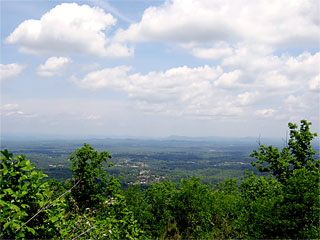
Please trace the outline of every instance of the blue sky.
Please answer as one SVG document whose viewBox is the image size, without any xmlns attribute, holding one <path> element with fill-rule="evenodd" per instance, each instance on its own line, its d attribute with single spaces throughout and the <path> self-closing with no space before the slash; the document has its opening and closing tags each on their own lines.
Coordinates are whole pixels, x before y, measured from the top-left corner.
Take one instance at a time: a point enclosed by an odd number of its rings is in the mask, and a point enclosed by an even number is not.
<svg viewBox="0 0 320 240">
<path fill-rule="evenodd" d="M 170 0 L 166 1 L 146 0 L 107 1 L 103 0 L 79 1 L 1 1 L 1 135 L 19 135 L 55 134 L 69 136 L 144 136 L 161 137 L 173 135 L 192 136 L 218 136 L 237 137 L 256 136 L 281 138 L 285 136 L 288 122 L 298 123 L 302 118 L 313 122 L 313 130 L 319 132 L 320 54 L 319 50 L 320 38 L 319 0 L 257 0 Z"/>
</svg>

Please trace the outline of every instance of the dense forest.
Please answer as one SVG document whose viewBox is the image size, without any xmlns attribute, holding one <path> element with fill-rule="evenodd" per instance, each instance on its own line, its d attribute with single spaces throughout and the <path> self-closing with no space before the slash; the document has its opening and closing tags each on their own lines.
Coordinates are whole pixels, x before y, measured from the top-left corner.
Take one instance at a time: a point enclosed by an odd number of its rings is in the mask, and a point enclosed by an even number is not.
<svg viewBox="0 0 320 240">
<path fill-rule="evenodd" d="M 28 239 L 76 239 L 80 238 L 101 239 L 223 239 L 227 238 L 248 239 L 272 239 L 279 238 L 320 239 L 319 224 L 319 157 L 312 147 L 311 142 L 317 135 L 310 131 L 310 123 L 302 119 L 300 128 L 295 124 L 289 123 L 290 136 L 286 146 L 281 149 L 271 146 L 260 145 L 251 155 L 255 160 L 251 163 L 257 171 L 247 171 L 244 180 L 228 179 L 214 187 L 201 183 L 200 178 L 194 177 L 182 179 L 179 185 L 169 180 L 152 183 L 146 189 L 135 185 L 125 188 L 121 187 L 119 178 L 107 173 L 105 167 L 112 167 L 111 156 L 108 152 L 95 150 L 88 144 L 74 151 L 69 158 L 72 177 L 63 182 L 49 177 L 40 170 L 36 169 L 22 154 L 15 157 L 7 149 L 1 150 L 1 190 L 0 194 L 1 216 L 1 239 L 23 238 Z"/>
</svg>

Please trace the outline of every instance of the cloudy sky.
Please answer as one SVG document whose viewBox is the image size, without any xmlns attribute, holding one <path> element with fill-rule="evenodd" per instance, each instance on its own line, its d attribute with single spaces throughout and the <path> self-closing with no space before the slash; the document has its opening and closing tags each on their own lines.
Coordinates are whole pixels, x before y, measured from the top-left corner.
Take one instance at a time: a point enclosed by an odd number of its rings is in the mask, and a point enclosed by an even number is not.
<svg viewBox="0 0 320 240">
<path fill-rule="evenodd" d="M 320 57 L 320 25 L 319 0 L 112 0 L 70 1 L 38 0 L 18 1 L 1 0 L 1 131 L 3 135 L 17 134 L 26 135 L 49 134 L 72 135 L 127 136 L 147 136 L 160 137 L 173 135 L 192 136 L 220 136 L 237 137 L 256 136 L 281 138 L 285 136 L 288 122 L 299 122 L 302 118 L 313 122 L 313 131 L 319 130 Z"/>
</svg>

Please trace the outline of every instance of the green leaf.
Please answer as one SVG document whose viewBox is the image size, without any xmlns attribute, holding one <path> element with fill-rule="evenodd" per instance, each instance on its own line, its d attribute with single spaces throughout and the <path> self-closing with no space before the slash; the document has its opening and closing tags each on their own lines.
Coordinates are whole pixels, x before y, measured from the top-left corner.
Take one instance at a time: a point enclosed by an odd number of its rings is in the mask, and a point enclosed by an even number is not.
<svg viewBox="0 0 320 240">
<path fill-rule="evenodd" d="M 1 170 L 3 175 L 6 175 L 8 172 L 7 166 L 3 163 L 2 165 L 3 167 Z"/>
<path fill-rule="evenodd" d="M 25 171 L 29 171 L 33 170 L 34 166 L 33 168 L 33 164 L 32 166 L 30 163 L 25 166 L 26 167 L 20 168 Z"/>
<path fill-rule="evenodd" d="M 29 208 L 30 206 L 26 204 L 21 204 L 21 207 L 24 208 Z"/>
<path fill-rule="evenodd" d="M 2 207 L 6 205 L 8 205 L 8 203 L 0 199 L 0 206 Z"/>
<path fill-rule="evenodd" d="M 35 234 L 35 230 L 33 228 L 27 227 L 27 230 L 33 234 L 34 236 Z"/>
<path fill-rule="evenodd" d="M 1 151 L 1 153 L 5 158 L 9 160 L 10 159 L 12 159 L 13 155 L 12 153 L 9 153 L 7 149 L 3 149 L 5 150 Z"/>
<path fill-rule="evenodd" d="M 10 209 L 18 211 L 20 211 L 20 208 L 17 206 L 13 204 L 11 204 L 10 207 Z"/>
<path fill-rule="evenodd" d="M 5 230 L 10 224 L 10 222 L 8 222 L 3 225 L 3 230 Z"/>
<path fill-rule="evenodd" d="M 5 192 L 9 195 L 13 195 L 14 193 L 12 189 L 10 188 L 3 190 Z"/>
</svg>

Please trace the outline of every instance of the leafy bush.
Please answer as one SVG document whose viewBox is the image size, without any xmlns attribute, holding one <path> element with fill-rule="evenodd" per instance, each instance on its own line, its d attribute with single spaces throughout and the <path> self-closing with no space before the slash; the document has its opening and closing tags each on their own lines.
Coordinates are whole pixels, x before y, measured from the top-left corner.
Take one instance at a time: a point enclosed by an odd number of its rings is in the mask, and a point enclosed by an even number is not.
<svg viewBox="0 0 320 240">
<path fill-rule="evenodd" d="M 51 193 L 47 186 L 46 182 L 40 181 L 47 176 L 40 171 L 38 172 L 34 170 L 34 166 L 26 159 L 24 155 L 20 155 L 13 159 L 13 153 L 9 153 L 6 149 L 1 152 L 1 174 L 0 178 L 1 190 L 0 198 L 1 210 L 0 208 L 1 216 L 0 220 L 1 224 L 1 238 L 36 238 L 34 237 L 48 238 L 53 237 L 57 231 L 55 222 L 58 219 L 51 217 L 55 214 L 62 214 L 55 211 L 57 206 L 51 209 L 47 209 Z"/>
<path fill-rule="evenodd" d="M 289 123 L 290 134 L 290 138 L 287 146 L 283 148 L 280 153 L 279 148 L 260 146 L 259 151 L 255 150 L 252 156 L 256 158 L 257 162 L 252 163 L 260 172 L 270 172 L 272 176 L 264 177 L 257 177 L 252 174 L 248 176 L 246 180 L 242 182 L 241 187 L 243 201 L 242 226 L 247 236 L 255 238 L 319 238 L 319 180 L 320 176 L 319 171 L 319 160 L 315 159 L 316 152 L 312 149 L 311 140 L 318 135 L 310 132 L 310 123 L 302 119 L 299 131 L 296 124 Z"/>
</svg>

